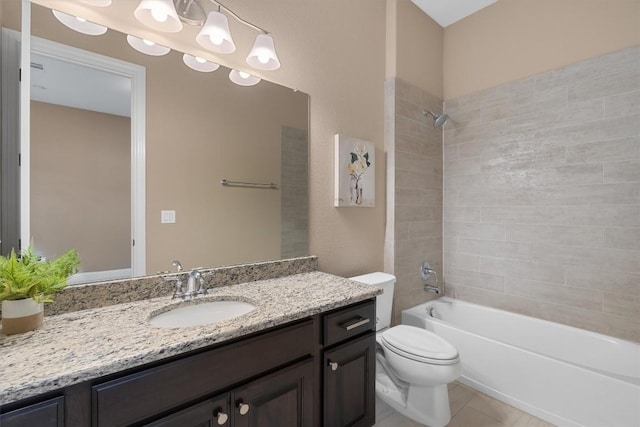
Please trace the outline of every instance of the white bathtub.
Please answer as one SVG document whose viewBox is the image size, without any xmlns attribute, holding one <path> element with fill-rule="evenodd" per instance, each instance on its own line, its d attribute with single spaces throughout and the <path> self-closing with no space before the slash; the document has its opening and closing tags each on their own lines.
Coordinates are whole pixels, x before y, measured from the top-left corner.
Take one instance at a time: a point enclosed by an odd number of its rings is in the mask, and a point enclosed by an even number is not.
<svg viewBox="0 0 640 427">
<path fill-rule="evenodd" d="M 463 366 L 463 372 L 460 382 L 559 426 L 628 427 L 640 427 L 640 345 L 635 343 L 559 324 L 448 298 L 441 298 L 403 311 L 401 323 L 421 327 L 436 333 L 458 348 Z"/>
</svg>

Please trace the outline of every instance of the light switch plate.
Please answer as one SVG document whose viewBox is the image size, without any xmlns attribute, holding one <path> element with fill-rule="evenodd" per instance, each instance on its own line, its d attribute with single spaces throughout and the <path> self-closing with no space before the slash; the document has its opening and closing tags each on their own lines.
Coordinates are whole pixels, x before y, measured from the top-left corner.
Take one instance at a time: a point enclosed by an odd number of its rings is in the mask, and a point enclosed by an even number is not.
<svg viewBox="0 0 640 427">
<path fill-rule="evenodd" d="M 175 210 L 162 210 L 161 213 L 161 223 L 164 224 L 175 223 L 176 221 L 176 214 Z"/>
</svg>

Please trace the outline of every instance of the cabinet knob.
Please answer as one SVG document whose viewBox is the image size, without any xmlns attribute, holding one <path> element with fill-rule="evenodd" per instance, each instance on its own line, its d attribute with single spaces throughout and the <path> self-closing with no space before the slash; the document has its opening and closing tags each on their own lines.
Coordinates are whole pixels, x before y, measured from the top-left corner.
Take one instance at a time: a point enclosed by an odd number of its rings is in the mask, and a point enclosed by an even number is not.
<svg viewBox="0 0 640 427">
<path fill-rule="evenodd" d="M 229 416 L 220 410 L 219 410 L 214 413 L 214 416 L 218 425 L 224 425 L 228 420 Z"/>
<path fill-rule="evenodd" d="M 333 362 L 329 361 L 328 364 L 330 367 L 332 371 L 336 371 L 339 367 L 339 364 L 337 362 Z"/>
<path fill-rule="evenodd" d="M 241 401 L 237 403 L 237 407 L 239 411 L 240 415 L 246 415 L 249 411 L 250 407 L 249 404 L 248 404 Z"/>
</svg>

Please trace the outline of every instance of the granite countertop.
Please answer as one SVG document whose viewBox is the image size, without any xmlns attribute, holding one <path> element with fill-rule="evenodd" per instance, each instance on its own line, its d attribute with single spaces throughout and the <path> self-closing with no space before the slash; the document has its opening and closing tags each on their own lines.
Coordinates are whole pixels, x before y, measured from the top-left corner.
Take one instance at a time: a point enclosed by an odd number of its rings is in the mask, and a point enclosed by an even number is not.
<svg viewBox="0 0 640 427">
<path fill-rule="evenodd" d="M 208 325 L 173 329 L 152 327 L 148 322 L 150 316 L 166 309 L 168 305 L 185 304 L 179 300 L 172 300 L 170 296 L 133 302 L 45 317 L 44 327 L 35 331 L 11 336 L 0 335 L 0 359 L 3 363 L 0 378 L 0 404 L 4 404 L 96 378 L 276 326 L 374 297 L 382 291 L 378 288 L 365 285 L 336 276 L 316 271 L 271 279 L 214 288 L 199 301 L 231 299 L 247 301 L 255 305 L 256 309 L 242 316 Z"/>
</svg>

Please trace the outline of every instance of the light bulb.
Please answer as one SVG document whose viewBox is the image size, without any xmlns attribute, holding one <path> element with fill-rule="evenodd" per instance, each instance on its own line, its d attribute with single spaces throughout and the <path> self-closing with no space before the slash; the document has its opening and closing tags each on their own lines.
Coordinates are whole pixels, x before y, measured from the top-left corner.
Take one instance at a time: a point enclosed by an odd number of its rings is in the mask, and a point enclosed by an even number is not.
<svg viewBox="0 0 640 427">
<path fill-rule="evenodd" d="M 212 43 L 217 46 L 221 45 L 223 43 L 224 39 L 222 35 L 215 33 L 213 33 L 209 36 Z"/>
<path fill-rule="evenodd" d="M 154 42 L 144 39 L 143 38 L 142 42 L 148 46 L 154 46 L 155 44 Z"/>
<path fill-rule="evenodd" d="M 161 22 L 165 22 L 168 18 L 168 14 L 166 10 L 158 8 L 153 8 L 151 11 L 151 15 L 156 21 Z"/>
<path fill-rule="evenodd" d="M 239 71 L 240 78 L 241 76 L 244 79 L 246 79 L 251 76 L 250 75 L 249 73 L 243 71 Z"/>
<path fill-rule="evenodd" d="M 196 56 L 195 59 L 198 63 L 203 64 L 207 62 L 206 59 Z"/>
<path fill-rule="evenodd" d="M 258 61 L 263 64 L 267 64 L 269 62 L 270 56 L 267 54 L 269 53 L 262 53 L 258 55 Z"/>
<path fill-rule="evenodd" d="M 87 20 L 81 17 L 76 17 L 76 19 L 80 22 L 87 22 Z"/>
</svg>

